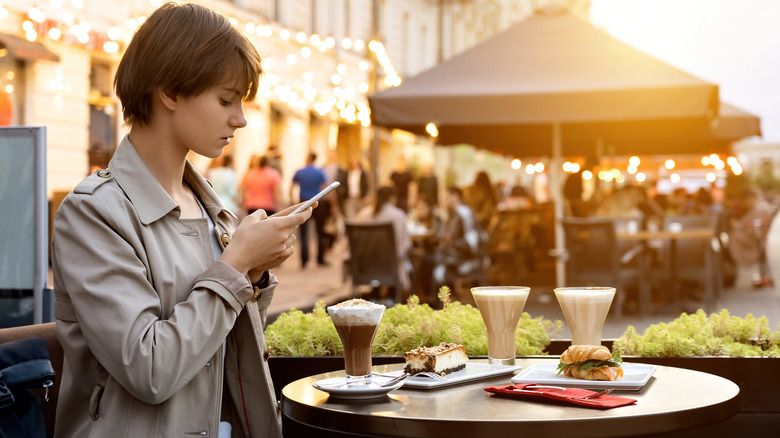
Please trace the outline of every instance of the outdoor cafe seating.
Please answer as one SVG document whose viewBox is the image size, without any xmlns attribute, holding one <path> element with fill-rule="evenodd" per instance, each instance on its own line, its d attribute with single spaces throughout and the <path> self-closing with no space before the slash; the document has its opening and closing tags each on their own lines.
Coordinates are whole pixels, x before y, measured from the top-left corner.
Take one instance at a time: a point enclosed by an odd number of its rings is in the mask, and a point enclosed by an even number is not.
<svg viewBox="0 0 780 438">
<path fill-rule="evenodd" d="M 346 223 L 345 228 L 349 244 L 350 256 L 345 262 L 345 266 L 351 279 L 351 296 L 355 298 L 357 289 L 363 286 L 392 288 L 395 293 L 395 303 L 402 302 L 403 290 L 399 274 L 398 261 L 393 227 L 392 223 L 368 224 Z"/>
<path fill-rule="evenodd" d="M 566 217 L 561 220 L 564 232 L 564 239 L 567 251 L 566 270 L 567 285 L 575 286 L 586 286 L 615 285 L 617 290 L 612 308 L 617 318 L 621 318 L 628 288 L 637 285 L 639 275 L 637 265 L 630 265 L 628 260 L 624 261 L 618 245 L 615 222 L 609 218 L 582 218 Z"/>
<path fill-rule="evenodd" d="M 637 218 L 564 218 L 562 222 L 564 229 L 569 260 L 567 264 L 567 281 L 573 284 L 594 284 L 599 281 L 610 281 L 625 293 L 636 291 L 638 313 L 645 314 L 664 308 L 672 310 L 686 310 L 684 302 L 694 301 L 694 307 L 712 307 L 723 286 L 722 266 L 723 262 L 723 247 L 727 238 L 722 215 L 680 215 L 665 217 L 662 223 L 645 224 Z M 616 299 L 617 305 L 626 296 Z M 616 304 L 616 315 L 620 311 Z M 607 280 L 602 280 L 608 272 Z"/>
<path fill-rule="evenodd" d="M 697 297 L 698 290 L 703 290 L 705 303 L 711 307 L 714 300 L 720 293 L 722 286 L 722 260 L 719 228 L 722 223 L 719 215 L 679 215 L 664 217 L 663 230 L 679 233 L 685 231 L 700 230 L 706 233 L 702 236 L 685 237 L 689 234 L 683 234 L 677 239 L 666 241 L 667 261 L 673 265 L 666 271 L 672 274 L 673 286 L 676 299 L 684 298 L 679 295 L 685 292 L 682 287 L 692 287 L 694 291 L 689 294 Z M 707 239 L 706 232 L 710 232 L 711 236 Z"/>
</svg>

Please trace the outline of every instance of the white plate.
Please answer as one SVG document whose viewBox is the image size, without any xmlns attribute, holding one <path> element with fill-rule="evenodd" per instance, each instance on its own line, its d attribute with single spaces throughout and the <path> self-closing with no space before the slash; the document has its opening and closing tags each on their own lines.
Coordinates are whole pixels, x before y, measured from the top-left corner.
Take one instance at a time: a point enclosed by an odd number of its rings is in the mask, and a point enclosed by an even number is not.
<svg viewBox="0 0 780 438">
<path fill-rule="evenodd" d="M 331 378 L 319 380 L 312 384 L 315 388 L 328 393 L 333 397 L 343 399 L 366 399 L 382 397 L 391 391 L 400 387 L 403 385 L 403 381 L 397 382 L 391 386 L 383 387 L 381 383 L 388 382 L 392 378 L 377 376 L 372 376 L 372 382 L 368 384 L 355 384 L 347 385 L 345 377 Z"/>
<path fill-rule="evenodd" d="M 516 384 L 521 383 L 535 383 L 547 385 L 564 386 L 570 386 L 589 389 L 601 389 L 614 388 L 615 390 L 634 391 L 640 390 L 648 381 L 656 369 L 654 365 L 623 363 L 624 376 L 616 381 L 595 381 L 580 379 L 564 376 L 563 374 L 557 375 L 557 363 L 533 364 L 522 372 L 513 377 L 511 381 Z"/>
<path fill-rule="evenodd" d="M 465 368 L 456 372 L 444 375 L 446 382 L 440 382 L 431 378 L 422 376 L 411 376 L 407 378 L 402 382 L 405 388 L 432 389 L 454 385 L 511 373 L 521 369 L 521 365 L 504 365 L 481 363 L 467 363 Z M 390 376 L 397 376 L 403 373 L 402 369 L 397 371 L 383 373 L 383 375 Z"/>
</svg>

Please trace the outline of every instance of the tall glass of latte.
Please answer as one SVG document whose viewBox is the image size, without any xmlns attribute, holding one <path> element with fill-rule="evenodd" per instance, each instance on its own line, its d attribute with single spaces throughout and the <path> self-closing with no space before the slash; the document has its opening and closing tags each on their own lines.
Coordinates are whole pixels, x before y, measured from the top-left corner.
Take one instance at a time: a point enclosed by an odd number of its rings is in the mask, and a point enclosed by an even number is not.
<svg viewBox="0 0 780 438">
<path fill-rule="evenodd" d="M 571 331 L 572 345 L 601 345 L 601 332 L 608 312 L 616 291 L 614 287 L 564 287 L 554 289 L 554 291 Z"/>
<path fill-rule="evenodd" d="M 385 306 L 360 299 L 352 299 L 326 308 L 343 343 L 345 362 L 345 370 L 348 384 L 363 383 L 371 383 L 372 349 L 372 342 L 378 326 L 385 310 Z"/>
<path fill-rule="evenodd" d="M 488 287 L 477 287 L 471 288 L 472 295 L 485 323 L 487 330 L 489 363 L 515 365 L 516 348 L 515 337 L 517 325 L 530 291 L 530 287 L 514 286 L 490 286 Z"/>
</svg>

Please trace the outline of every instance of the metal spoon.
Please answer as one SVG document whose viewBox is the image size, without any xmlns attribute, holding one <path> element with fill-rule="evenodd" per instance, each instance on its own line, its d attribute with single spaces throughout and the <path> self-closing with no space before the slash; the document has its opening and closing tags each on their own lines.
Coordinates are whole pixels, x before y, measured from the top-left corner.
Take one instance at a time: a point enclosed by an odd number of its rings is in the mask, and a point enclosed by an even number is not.
<svg viewBox="0 0 780 438">
<path fill-rule="evenodd" d="M 403 380 L 410 375 L 408 374 L 404 373 L 388 381 L 381 384 L 380 385 L 380 386 L 385 387 L 391 386 Z"/>
<path fill-rule="evenodd" d="M 574 400 L 586 400 L 595 398 L 608 394 L 614 390 L 613 388 L 609 388 L 602 391 L 586 396 L 582 397 L 574 398 Z"/>
</svg>

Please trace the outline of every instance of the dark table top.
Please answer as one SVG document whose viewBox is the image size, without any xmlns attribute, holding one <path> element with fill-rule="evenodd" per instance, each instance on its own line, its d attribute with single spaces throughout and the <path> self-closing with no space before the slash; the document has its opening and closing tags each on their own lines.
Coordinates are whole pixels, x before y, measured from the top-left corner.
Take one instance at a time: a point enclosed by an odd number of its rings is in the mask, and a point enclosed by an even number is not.
<svg viewBox="0 0 780 438">
<path fill-rule="evenodd" d="M 613 394 L 637 399 L 637 404 L 605 410 L 542 402 L 511 399 L 495 396 L 483 390 L 487 386 L 511 384 L 511 374 L 433 390 L 398 388 L 382 398 L 363 400 L 338 400 L 313 387 L 311 383 L 324 378 L 343 376 L 343 372 L 327 373 L 309 377 L 288 384 L 282 391 L 282 410 L 285 417 L 299 423 L 324 430 L 367 435 L 418 437 L 489 436 L 493 433 L 516 437 L 547 436 L 610 437 L 653 434 L 704 426 L 729 418 L 737 412 L 739 387 L 731 381 L 714 375 L 680 368 L 659 366 L 643 389 L 637 392 L 613 392 Z M 524 369 L 535 363 L 557 363 L 557 359 L 534 359 L 517 360 Z M 375 367 L 375 371 L 384 372 L 400 369 L 403 363 Z"/>
</svg>

